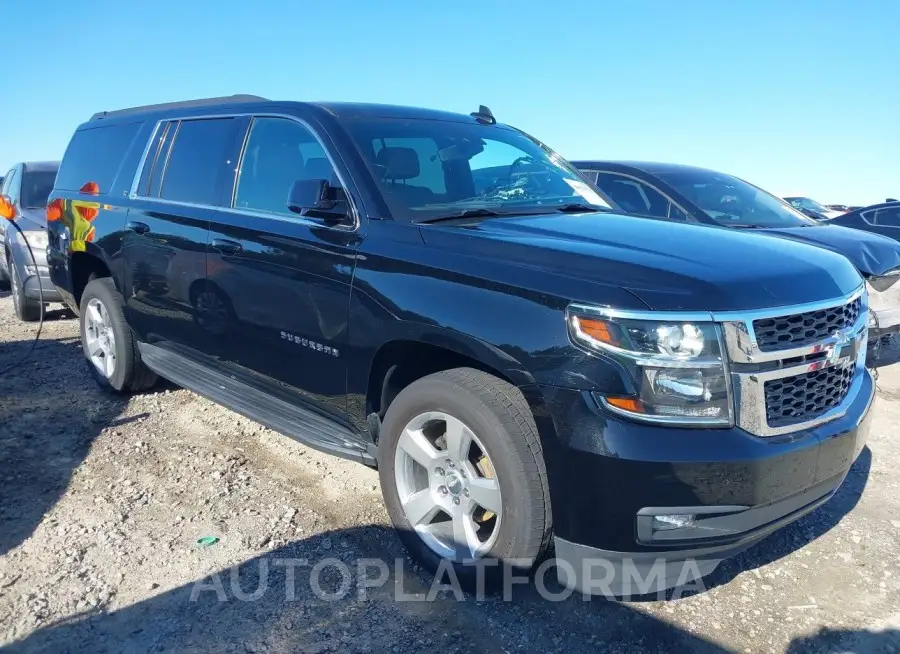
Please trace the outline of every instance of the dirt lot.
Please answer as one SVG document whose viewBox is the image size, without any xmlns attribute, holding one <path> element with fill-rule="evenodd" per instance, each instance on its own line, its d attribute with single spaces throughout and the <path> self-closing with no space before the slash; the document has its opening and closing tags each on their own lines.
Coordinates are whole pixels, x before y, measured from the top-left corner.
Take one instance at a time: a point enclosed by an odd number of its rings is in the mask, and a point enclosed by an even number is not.
<svg viewBox="0 0 900 654">
<path fill-rule="evenodd" d="M 442 593 L 426 602 L 432 579 L 411 568 L 381 506 L 376 472 L 314 452 L 190 393 L 171 387 L 125 400 L 100 393 L 86 373 L 77 341 L 77 322 L 55 310 L 47 323 L 38 349 L 23 367 L 0 378 L 0 645 L 12 651 L 234 651 L 373 652 L 656 651 L 900 651 L 900 365 L 882 372 L 869 444 L 832 502 L 721 567 L 706 583 L 708 590 L 678 600 L 623 603 L 574 595 L 563 602 L 546 602 L 533 588 L 517 587 L 512 601 Z M 0 369 L 27 349 L 35 327 L 15 322 L 8 293 L 0 293 Z M 378 566 L 360 569 L 359 560 L 382 560 L 389 574 L 388 584 L 369 589 L 360 581 L 380 575 Z M 205 548 L 195 542 L 206 535 L 220 539 Z"/>
</svg>

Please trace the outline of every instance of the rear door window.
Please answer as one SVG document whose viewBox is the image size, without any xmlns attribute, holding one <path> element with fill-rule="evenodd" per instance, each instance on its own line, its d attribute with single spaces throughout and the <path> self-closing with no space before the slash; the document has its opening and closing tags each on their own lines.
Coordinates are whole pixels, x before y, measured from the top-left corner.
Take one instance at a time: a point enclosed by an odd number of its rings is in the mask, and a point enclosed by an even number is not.
<svg viewBox="0 0 900 654">
<path fill-rule="evenodd" d="M 205 205 L 218 205 L 218 181 L 226 166 L 226 152 L 234 135 L 235 122 L 233 118 L 184 120 L 178 125 L 163 171 L 159 192 L 160 199 L 178 202 Z"/>
<path fill-rule="evenodd" d="M 141 125 L 139 122 L 122 124 L 104 125 L 77 130 L 65 153 L 56 180 L 55 188 L 70 191 L 77 191 L 93 181 L 101 194 L 109 193 L 120 169 L 124 158 L 131 146 Z"/>
<path fill-rule="evenodd" d="M 900 227 L 900 208 L 891 207 L 879 209 L 875 212 L 875 222 L 878 226 L 893 227 Z"/>
</svg>

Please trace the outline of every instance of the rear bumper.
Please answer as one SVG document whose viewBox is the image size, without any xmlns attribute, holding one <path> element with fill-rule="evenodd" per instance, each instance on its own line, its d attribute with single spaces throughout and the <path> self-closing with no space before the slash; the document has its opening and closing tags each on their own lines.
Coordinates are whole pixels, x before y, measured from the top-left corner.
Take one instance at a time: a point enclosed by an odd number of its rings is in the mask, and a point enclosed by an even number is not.
<svg viewBox="0 0 900 654">
<path fill-rule="evenodd" d="M 47 264 L 49 271 L 49 277 L 51 284 L 55 289 L 61 302 L 65 303 L 70 309 L 77 313 L 78 307 L 74 294 L 68 256 L 63 252 L 53 247 L 54 224 L 49 229 L 51 236 L 51 244 L 47 251 Z"/>
<path fill-rule="evenodd" d="M 579 391 L 543 388 L 555 429 L 555 437 L 542 439 L 548 468 L 556 544 L 557 568 L 561 583 L 585 592 L 619 595 L 658 592 L 708 574 L 721 562 L 824 503 L 836 492 L 866 442 L 875 385 L 866 371 L 860 389 L 844 416 L 810 429 L 778 437 L 760 438 L 736 428 L 697 430 L 642 425 L 610 415 L 595 406 Z M 684 525 L 670 522 L 685 519 Z"/>
</svg>

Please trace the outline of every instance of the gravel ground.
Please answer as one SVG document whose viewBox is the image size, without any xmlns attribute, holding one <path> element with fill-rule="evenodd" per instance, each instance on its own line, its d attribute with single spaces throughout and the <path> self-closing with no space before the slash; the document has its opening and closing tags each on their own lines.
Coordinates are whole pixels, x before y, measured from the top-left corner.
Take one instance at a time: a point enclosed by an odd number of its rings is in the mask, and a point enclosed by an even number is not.
<svg viewBox="0 0 900 654">
<path fill-rule="evenodd" d="M 0 378 L 0 647 L 13 651 L 196 651 L 409 652 L 432 649 L 442 652 L 589 651 L 900 652 L 900 453 L 896 427 L 900 420 L 900 365 L 882 371 L 870 440 L 838 494 L 825 506 L 720 567 L 701 592 L 668 601 L 620 602 L 574 596 L 558 603 L 542 599 L 533 587 L 517 586 L 510 602 L 499 596 L 454 598 L 453 592 L 433 592 L 430 577 L 414 569 L 387 523 L 374 470 L 314 452 L 189 392 L 172 387 L 127 399 L 101 394 L 86 372 L 77 340 L 77 322 L 60 311 L 52 311 L 35 354 L 24 365 Z M 28 348 L 36 327 L 16 322 L 8 294 L 0 292 L 0 369 Z M 379 576 L 375 560 L 384 561 L 389 583 L 369 589 L 360 580 Z M 195 542 L 206 535 L 219 540 L 206 548 Z"/>
</svg>

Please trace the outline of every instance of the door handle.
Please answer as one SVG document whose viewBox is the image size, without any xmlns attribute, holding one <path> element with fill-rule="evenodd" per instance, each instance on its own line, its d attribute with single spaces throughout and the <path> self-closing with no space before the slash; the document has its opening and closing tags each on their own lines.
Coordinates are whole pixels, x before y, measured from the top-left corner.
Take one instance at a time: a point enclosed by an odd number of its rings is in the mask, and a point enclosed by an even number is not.
<svg viewBox="0 0 900 654">
<path fill-rule="evenodd" d="M 134 232 L 138 234 L 145 234 L 150 232 L 150 227 L 146 223 L 135 221 L 129 221 L 126 225 L 126 229 Z"/>
<path fill-rule="evenodd" d="M 239 242 L 228 239 L 217 238 L 212 240 L 211 246 L 224 254 L 235 254 L 239 253 L 243 250 L 243 246 Z"/>
</svg>

